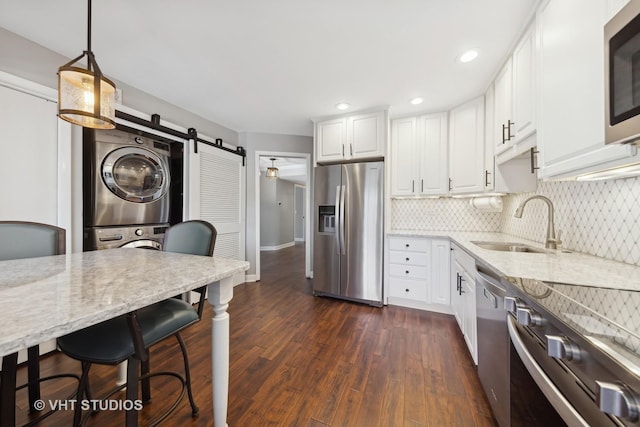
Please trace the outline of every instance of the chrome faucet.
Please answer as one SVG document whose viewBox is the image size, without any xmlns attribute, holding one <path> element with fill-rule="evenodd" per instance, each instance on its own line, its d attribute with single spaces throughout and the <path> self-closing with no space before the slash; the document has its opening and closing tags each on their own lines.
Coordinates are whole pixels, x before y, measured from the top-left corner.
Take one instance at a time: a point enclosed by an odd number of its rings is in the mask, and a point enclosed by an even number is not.
<svg viewBox="0 0 640 427">
<path fill-rule="evenodd" d="M 548 208 L 548 213 L 547 234 L 546 239 L 545 248 L 550 249 L 557 249 L 557 246 L 563 242 L 556 236 L 554 221 L 554 208 L 551 200 L 544 196 L 540 195 L 536 195 L 531 197 L 530 197 L 521 203 L 516 210 L 513 216 L 517 218 L 522 218 L 523 211 L 526 204 L 531 200 L 535 199 L 539 199 L 543 201 L 547 204 Z"/>
</svg>

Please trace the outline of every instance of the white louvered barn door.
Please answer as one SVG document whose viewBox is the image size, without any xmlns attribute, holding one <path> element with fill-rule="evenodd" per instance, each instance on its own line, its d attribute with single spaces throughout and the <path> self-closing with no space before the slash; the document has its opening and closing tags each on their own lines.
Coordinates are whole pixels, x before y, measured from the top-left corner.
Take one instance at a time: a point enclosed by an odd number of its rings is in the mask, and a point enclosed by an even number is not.
<svg viewBox="0 0 640 427">
<path fill-rule="evenodd" d="M 215 226 L 218 233 L 214 252 L 214 256 L 245 260 L 245 221 L 246 169 L 243 165 L 242 157 L 202 143 L 198 143 L 198 153 L 194 154 L 192 149 L 189 157 L 190 167 L 190 190 L 189 201 L 190 211 L 187 217 L 193 219 L 201 219 L 209 222 Z M 234 284 L 244 283 L 244 273 L 234 278 Z"/>
</svg>

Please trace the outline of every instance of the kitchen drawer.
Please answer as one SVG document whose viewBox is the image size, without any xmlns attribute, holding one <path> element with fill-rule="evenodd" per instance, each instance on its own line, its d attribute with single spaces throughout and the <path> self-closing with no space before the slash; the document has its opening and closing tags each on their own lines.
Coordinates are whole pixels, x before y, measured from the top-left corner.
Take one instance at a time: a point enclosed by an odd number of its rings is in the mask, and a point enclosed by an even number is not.
<svg viewBox="0 0 640 427">
<path fill-rule="evenodd" d="M 394 264 L 390 264 L 390 276 L 398 278 L 422 279 L 426 280 L 429 276 L 428 275 L 428 268 L 419 266 L 403 265 Z"/>
<path fill-rule="evenodd" d="M 424 266 L 428 266 L 429 260 L 428 254 L 421 252 L 390 251 L 390 263 L 395 264 L 405 265 Z"/>
<path fill-rule="evenodd" d="M 427 284 L 425 280 L 415 280 L 396 278 L 391 278 L 389 284 L 389 296 L 393 297 L 409 299 L 423 302 L 427 302 Z"/>
<path fill-rule="evenodd" d="M 430 244 L 427 238 L 396 237 L 395 237 L 389 237 L 389 246 L 391 251 L 404 251 L 423 252 L 428 253 Z"/>
</svg>

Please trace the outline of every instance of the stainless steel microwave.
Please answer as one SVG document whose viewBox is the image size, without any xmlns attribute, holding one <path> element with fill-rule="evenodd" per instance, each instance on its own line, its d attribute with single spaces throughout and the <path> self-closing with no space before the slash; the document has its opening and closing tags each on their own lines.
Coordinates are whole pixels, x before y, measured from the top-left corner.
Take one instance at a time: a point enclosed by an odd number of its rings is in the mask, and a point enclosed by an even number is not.
<svg viewBox="0 0 640 427">
<path fill-rule="evenodd" d="M 605 144 L 618 143 L 631 143 L 640 140 L 640 0 L 632 0 L 619 11 L 604 27 L 605 99 Z"/>
</svg>

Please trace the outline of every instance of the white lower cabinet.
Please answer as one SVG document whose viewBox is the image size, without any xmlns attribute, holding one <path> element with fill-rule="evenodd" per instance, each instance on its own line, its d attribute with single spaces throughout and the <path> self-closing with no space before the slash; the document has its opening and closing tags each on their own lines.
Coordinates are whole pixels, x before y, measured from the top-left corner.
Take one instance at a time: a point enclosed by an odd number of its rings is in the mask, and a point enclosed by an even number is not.
<svg viewBox="0 0 640 427">
<path fill-rule="evenodd" d="M 390 304 L 442 312 L 450 313 L 450 294 L 448 289 L 449 265 L 449 240 L 418 237 L 389 236 L 388 293 L 388 303 Z"/>
<path fill-rule="evenodd" d="M 477 342 L 476 309 L 475 280 L 475 261 L 473 257 L 468 254 L 456 245 L 452 243 L 451 248 L 451 304 L 454 315 L 462 332 L 470 353 L 475 364 L 477 364 Z"/>
</svg>

